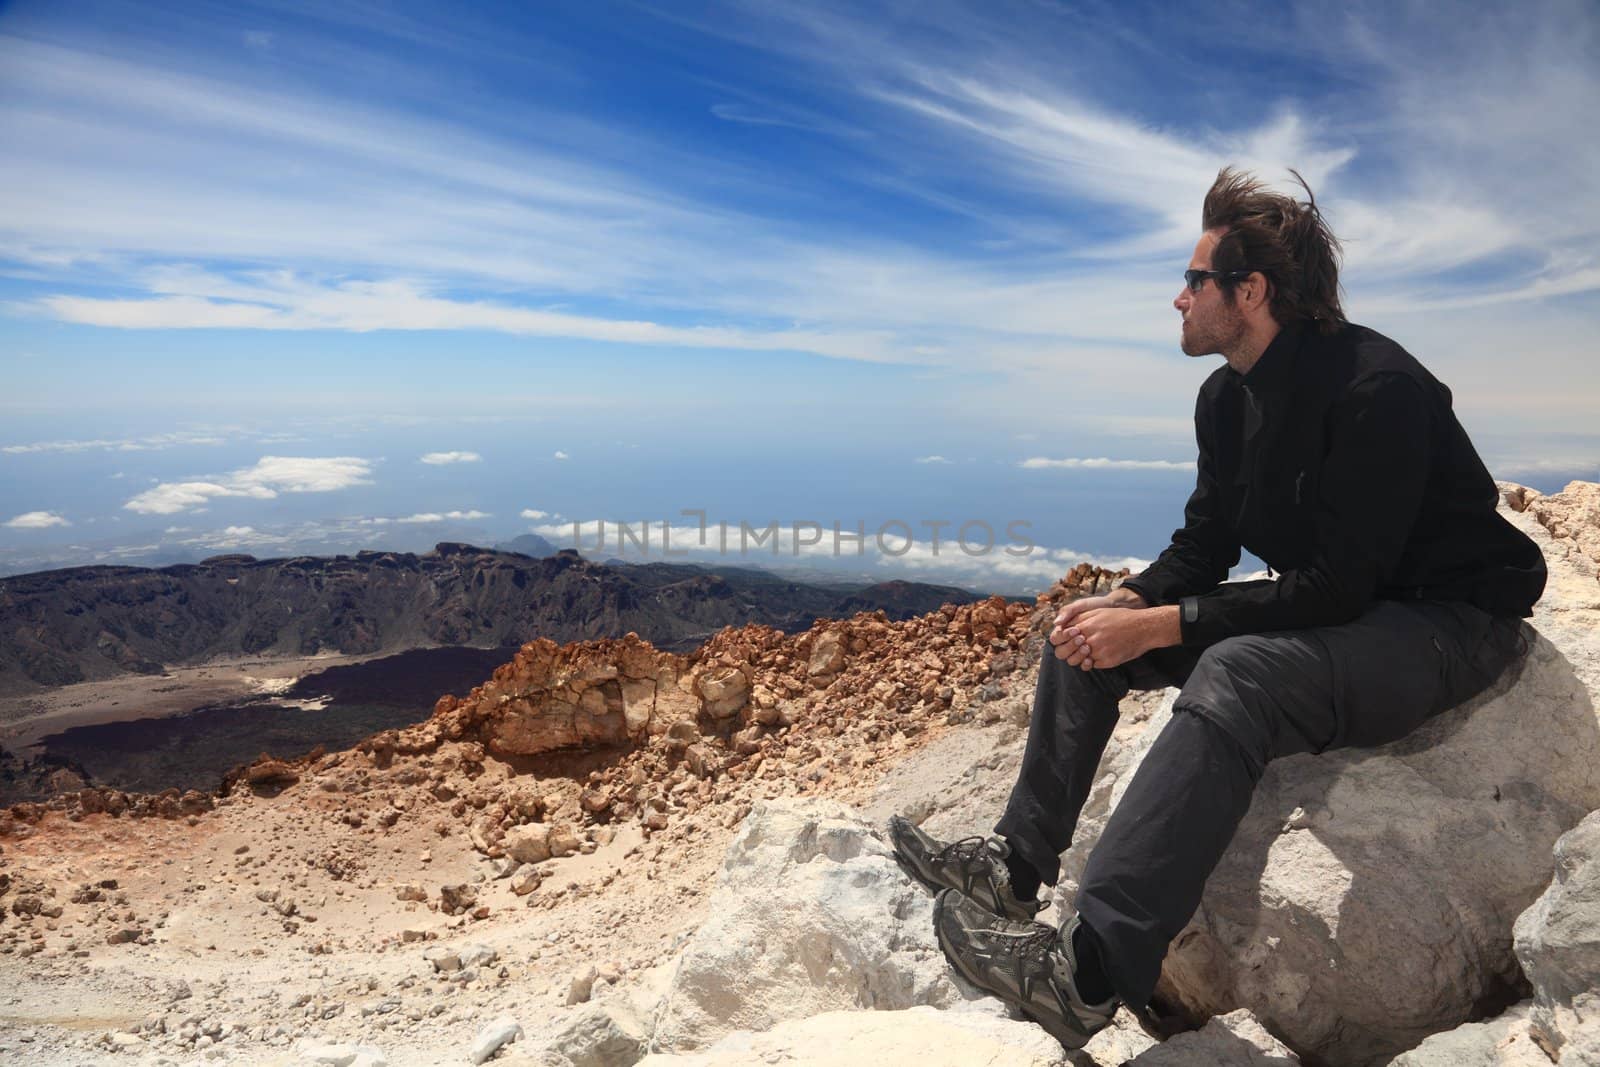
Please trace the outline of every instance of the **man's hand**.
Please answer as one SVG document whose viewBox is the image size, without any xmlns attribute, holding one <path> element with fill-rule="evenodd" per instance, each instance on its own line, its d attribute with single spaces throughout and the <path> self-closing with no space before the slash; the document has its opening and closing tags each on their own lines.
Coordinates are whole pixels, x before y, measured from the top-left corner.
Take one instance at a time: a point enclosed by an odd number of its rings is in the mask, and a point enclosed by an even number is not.
<svg viewBox="0 0 1600 1067">
<path fill-rule="evenodd" d="M 1170 606 L 1136 611 L 1102 606 L 1081 612 L 1065 626 L 1058 626 L 1049 636 L 1057 657 L 1084 670 L 1115 667 L 1134 659 L 1152 649 L 1181 643 L 1178 607 Z"/>
<path fill-rule="evenodd" d="M 1073 620 L 1086 611 L 1104 608 L 1122 608 L 1143 609 L 1149 606 L 1140 594 L 1124 587 L 1120 587 L 1107 594 L 1077 599 L 1065 605 L 1057 615 L 1053 629 L 1062 629 L 1071 624 Z"/>
</svg>

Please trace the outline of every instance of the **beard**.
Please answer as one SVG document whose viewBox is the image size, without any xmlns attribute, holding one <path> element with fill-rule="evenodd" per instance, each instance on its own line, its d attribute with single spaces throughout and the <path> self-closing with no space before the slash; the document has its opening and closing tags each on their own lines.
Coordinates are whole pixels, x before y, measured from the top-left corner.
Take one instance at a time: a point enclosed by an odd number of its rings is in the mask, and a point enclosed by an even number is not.
<svg viewBox="0 0 1600 1067">
<path fill-rule="evenodd" d="M 1192 315 L 1185 321 L 1180 338 L 1180 347 L 1186 355 L 1193 357 L 1215 354 L 1224 354 L 1239 347 L 1247 331 L 1243 315 L 1235 305 L 1223 302 L 1201 316 Z"/>
</svg>

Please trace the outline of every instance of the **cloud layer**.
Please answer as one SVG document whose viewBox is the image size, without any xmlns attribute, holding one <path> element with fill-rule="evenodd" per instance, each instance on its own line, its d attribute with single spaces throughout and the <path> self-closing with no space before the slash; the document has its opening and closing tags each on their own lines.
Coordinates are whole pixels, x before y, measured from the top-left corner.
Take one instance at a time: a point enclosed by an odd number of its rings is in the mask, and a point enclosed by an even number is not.
<svg viewBox="0 0 1600 1067">
<path fill-rule="evenodd" d="M 65 518 L 56 513 L 45 511 L 34 511 L 17 515 L 3 524 L 7 527 L 14 529 L 42 529 L 59 526 L 66 526 L 71 525 Z"/>
<path fill-rule="evenodd" d="M 371 462 L 355 457 L 334 457 L 320 458 L 264 456 L 254 466 L 237 470 L 227 475 L 172 482 L 164 482 L 140 493 L 124 503 L 123 508 L 142 514 L 174 514 L 205 507 L 212 499 L 234 497 L 264 500 L 276 498 L 279 493 L 330 492 L 370 483 Z"/>
</svg>

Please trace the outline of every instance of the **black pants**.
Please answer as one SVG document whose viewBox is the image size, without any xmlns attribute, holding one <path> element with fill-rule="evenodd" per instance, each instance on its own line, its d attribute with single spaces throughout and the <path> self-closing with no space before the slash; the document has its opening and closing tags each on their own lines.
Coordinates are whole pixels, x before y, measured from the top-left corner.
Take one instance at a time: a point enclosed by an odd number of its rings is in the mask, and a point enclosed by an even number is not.
<svg viewBox="0 0 1600 1067">
<path fill-rule="evenodd" d="M 1204 649 L 1165 647 L 1116 668 L 1085 672 L 1058 659 L 1046 643 L 1020 775 L 996 831 L 1051 884 L 1059 877 L 1059 854 L 1068 847 L 1094 775 L 1118 718 L 1118 701 L 1131 690 L 1181 686 L 1172 718 L 1152 744 L 1088 860 L 1075 903 L 1100 943 L 1110 979 L 1126 1003 L 1143 1009 L 1153 991 L 1168 944 L 1186 925 L 1199 905 L 1206 881 L 1231 840 L 1268 761 L 1284 755 L 1379 745 L 1403 737 L 1425 721 L 1483 691 L 1527 648 L 1519 619 L 1498 619 L 1462 603 L 1383 601 L 1346 625 L 1230 638 Z"/>
</svg>

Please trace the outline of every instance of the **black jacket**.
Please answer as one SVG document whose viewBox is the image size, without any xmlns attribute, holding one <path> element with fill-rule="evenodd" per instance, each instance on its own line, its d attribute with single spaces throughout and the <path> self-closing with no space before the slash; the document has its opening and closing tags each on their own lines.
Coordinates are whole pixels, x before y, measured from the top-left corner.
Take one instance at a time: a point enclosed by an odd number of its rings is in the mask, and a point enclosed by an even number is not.
<svg viewBox="0 0 1600 1067">
<path fill-rule="evenodd" d="M 1370 329 L 1350 324 L 1329 337 L 1299 324 L 1283 328 L 1247 375 L 1223 365 L 1201 385 L 1195 415 L 1199 451 L 1197 483 L 1171 544 L 1150 567 L 1125 582 L 1151 605 L 1180 603 L 1184 645 L 1204 645 L 1238 634 L 1334 625 L 1351 621 L 1377 599 L 1465 600 L 1499 616 L 1527 616 L 1543 591 L 1547 569 L 1537 546 L 1496 512 L 1499 492 L 1451 408 L 1451 392 L 1399 345 Z M 1280 574 L 1278 580 L 1222 584 L 1243 546 Z"/>
</svg>

